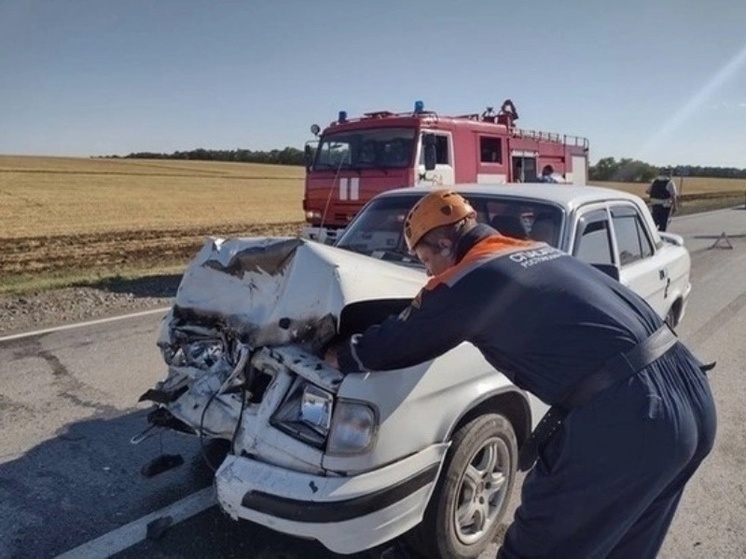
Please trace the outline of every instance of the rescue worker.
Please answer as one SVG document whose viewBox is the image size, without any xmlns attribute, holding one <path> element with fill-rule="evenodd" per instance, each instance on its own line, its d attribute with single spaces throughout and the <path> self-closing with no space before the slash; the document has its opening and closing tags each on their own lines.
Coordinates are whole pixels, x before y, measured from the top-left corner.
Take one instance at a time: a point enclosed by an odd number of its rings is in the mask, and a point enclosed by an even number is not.
<svg viewBox="0 0 746 559">
<path fill-rule="evenodd" d="M 670 216 L 676 213 L 678 202 L 678 193 L 675 184 L 669 175 L 660 175 L 647 187 L 646 192 L 649 196 L 649 202 L 651 206 L 651 211 L 653 219 L 659 231 L 665 232 L 669 222 Z"/>
<path fill-rule="evenodd" d="M 399 369 L 431 360 L 467 340 L 476 346 L 488 361 L 518 386 L 553 406 L 520 451 L 525 470 L 539 457 L 523 483 L 522 500 L 498 554 L 498 558 L 594 558 L 598 557 L 653 558 L 660 548 L 686 484 L 713 446 L 716 428 L 715 407 L 702 364 L 683 345 L 643 299 L 602 272 L 544 243 L 505 237 L 486 225 L 477 224 L 472 206 L 455 191 L 433 190 L 414 205 L 405 221 L 404 236 L 410 250 L 422 261 L 431 279 L 405 311 L 365 330 L 326 354 L 327 362 L 345 372 Z"/>
</svg>

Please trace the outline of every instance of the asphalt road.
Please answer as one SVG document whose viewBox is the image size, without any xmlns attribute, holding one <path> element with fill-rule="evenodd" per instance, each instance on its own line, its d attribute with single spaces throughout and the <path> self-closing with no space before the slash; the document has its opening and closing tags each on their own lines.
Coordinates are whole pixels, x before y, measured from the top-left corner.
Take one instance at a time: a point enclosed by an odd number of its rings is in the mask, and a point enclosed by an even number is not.
<svg viewBox="0 0 746 559">
<path fill-rule="evenodd" d="M 160 318 L 159 314 L 0 342 L 0 557 L 54 557 L 211 485 L 211 473 L 195 440 L 170 433 L 152 438 L 134 447 L 128 441 L 144 427 L 147 406 L 136 404 L 138 396 L 162 376 L 164 369 L 155 342 Z M 688 487 L 661 554 L 663 558 L 746 557 L 746 429 L 744 360 L 746 348 L 746 210 L 725 210 L 676 220 L 671 229 L 684 235 L 692 253 L 694 290 L 679 335 L 703 358 L 719 361 L 710 381 L 718 403 L 719 427 L 715 449 Z M 146 540 L 116 555 L 120 558 L 237 557 L 258 559 L 335 558 L 319 544 L 284 536 L 245 522 L 233 522 L 213 507 L 167 530 L 159 540 Z M 140 476 L 140 467 L 162 452 L 180 453 L 185 464 L 152 479 Z M 406 557 L 405 553 L 387 546 L 355 557 Z M 709 248 L 723 231 L 728 233 L 733 249 Z M 214 461 L 219 449 L 207 448 Z M 483 557 L 494 557 L 496 544 Z"/>
</svg>

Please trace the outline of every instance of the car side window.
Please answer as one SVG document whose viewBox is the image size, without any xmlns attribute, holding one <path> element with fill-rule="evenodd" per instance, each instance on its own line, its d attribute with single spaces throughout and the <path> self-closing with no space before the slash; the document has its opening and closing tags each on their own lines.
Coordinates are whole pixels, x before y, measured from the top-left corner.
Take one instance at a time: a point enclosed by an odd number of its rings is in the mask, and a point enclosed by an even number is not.
<svg viewBox="0 0 746 559">
<path fill-rule="evenodd" d="M 639 212 L 632 206 L 625 205 L 612 207 L 612 220 L 618 248 L 620 265 L 624 266 L 651 256 L 653 252 L 652 244 L 645 231 Z"/>
<path fill-rule="evenodd" d="M 583 261 L 590 264 L 613 264 L 612 248 L 609 221 L 607 211 L 602 209 L 589 212 L 580 217 L 577 228 L 576 238 L 573 255 Z"/>
<path fill-rule="evenodd" d="M 643 223 L 641 216 L 638 215 L 636 222 L 638 231 L 642 244 L 642 254 L 643 258 L 647 258 L 652 256 L 654 251 L 653 244 Z"/>
</svg>

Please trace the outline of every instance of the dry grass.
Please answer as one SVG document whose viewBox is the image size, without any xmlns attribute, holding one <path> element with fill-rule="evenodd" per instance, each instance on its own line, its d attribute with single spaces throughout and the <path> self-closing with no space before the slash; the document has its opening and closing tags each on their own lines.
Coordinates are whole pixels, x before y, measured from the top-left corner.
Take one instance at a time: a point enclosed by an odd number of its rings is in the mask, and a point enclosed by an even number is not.
<svg viewBox="0 0 746 559">
<path fill-rule="evenodd" d="M 675 180 L 680 194 L 679 215 L 688 214 L 734 206 L 746 203 L 746 179 L 731 179 L 688 177 L 677 177 Z M 625 191 L 646 198 L 645 191 L 648 185 L 647 183 L 597 182 L 595 184 Z"/>
<path fill-rule="evenodd" d="M 259 177 L 280 178 L 303 178 L 303 169 L 298 167 L 241 163 L 201 161 L 130 159 L 100 159 L 60 157 L 14 156 L 0 155 L 0 171 L 6 171 L 68 173 L 85 174 L 91 173 L 112 174 L 144 174 L 148 175 L 161 174 L 193 176 L 197 174 L 231 176 L 238 178 L 255 178 Z"/>
<path fill-rule="evenodd" d="M 112 276 L 141 275 L 181 269 L 208 236 L 261 235 L 291 235 L 297 232 L 303 219 L 302 203 L 304 170 L 300 168 L 237 163 L 155 160 L 118 160 L 0 156 L 0 292 L 19 292 L 98 280 Z"/>
<path fill-rule="evenodd" d="M 0 238 L 12 238 L 137 230 L 153 230 L 215 226 L 217 230 L 224 223 L 242 223 L 251 224 L 297 222 L 302 220 L 303 168 L 211 162 L 132 160 L 94 160 L 82 159 L 11 157 L 0 156 Z"/>
<path fill-rule="evenodd" d="M 677 185 L 679 192 L 686 197 L 701 195 L 706 195 L 726 193 L 741 193 L 746 192 L 746 179 L 733 179 L 713 178 L 691 177 L 677 177 L 675 181 Z M 599 182 L 594 182 L 594 184 L 617 189 L 636 194 L 640 196 L 644 196 L 648 183 Z"/>
</svg>

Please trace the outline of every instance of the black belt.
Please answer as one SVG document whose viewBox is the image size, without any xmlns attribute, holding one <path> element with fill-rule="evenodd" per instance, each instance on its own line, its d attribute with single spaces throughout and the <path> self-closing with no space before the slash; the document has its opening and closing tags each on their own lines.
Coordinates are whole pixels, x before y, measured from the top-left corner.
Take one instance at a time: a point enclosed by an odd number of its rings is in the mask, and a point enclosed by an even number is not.
<svg viewBox="0 0 746 559">
<path fill-rule="evenodd" d="M 528 470 L 536 460 L 540 448 L 548 442 L 562 424 L 570 411 L 585 404 L 600 392 L 635 374 L 662 356 L 677 343 L 678 339 L 668 326 L 664 324 L 650 336 L 627 352 L 618 355 L 605 364 L 601 369 L 582 380 L 559 404 L 552 405 L 522 447 L 519 456 L 519 470 Z"/>
</svg>

